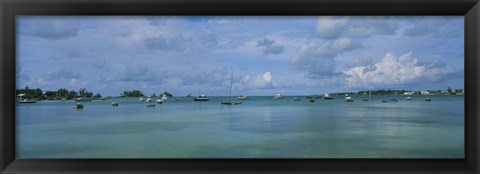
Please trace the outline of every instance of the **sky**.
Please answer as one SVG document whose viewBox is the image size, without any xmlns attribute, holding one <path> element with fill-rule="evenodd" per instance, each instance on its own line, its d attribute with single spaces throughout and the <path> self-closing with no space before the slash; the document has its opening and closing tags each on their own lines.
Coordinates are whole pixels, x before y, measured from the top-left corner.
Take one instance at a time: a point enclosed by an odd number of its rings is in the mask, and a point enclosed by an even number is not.
<svg viewBox="0 0 480 174">
<path fill-rule="evenodd" d="M 137 89 L 143 91 L 145 95 L 167 91 L 177 96 L 206 94 L 210 96 L 224 96 L 229 95 L 231 76 L 233 72 L 232 95 L 257 95 L 272 96 L 279 92 L 285 95 L 305 95 L 377 89 L 434 90 L 446 90 L 448 86 L 454 89 L 464 87 L 464 16 L 280 16 L 61 16 L 18 16 L 17 21 L 17 88 L 30 87 L 45 90 L 56 90 L 60 88 L 75 90 L 82 88 L 104 95 L 117 96 L 124 91 Z"/>
</svg>

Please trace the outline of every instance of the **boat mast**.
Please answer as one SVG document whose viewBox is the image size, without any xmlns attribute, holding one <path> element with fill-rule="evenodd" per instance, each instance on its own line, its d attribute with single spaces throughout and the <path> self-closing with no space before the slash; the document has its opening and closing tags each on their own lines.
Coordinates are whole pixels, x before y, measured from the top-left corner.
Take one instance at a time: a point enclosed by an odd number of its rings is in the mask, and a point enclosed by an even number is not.
<svg viewBox="0 0 480 174">
<path fill-rule="evenodd" d="M 233 82 L 233 73 L 232 71 L 231 78 L 231 84 L 229 94 L 229 101 L 231 101 L 231 94 Z"/>
</svg>

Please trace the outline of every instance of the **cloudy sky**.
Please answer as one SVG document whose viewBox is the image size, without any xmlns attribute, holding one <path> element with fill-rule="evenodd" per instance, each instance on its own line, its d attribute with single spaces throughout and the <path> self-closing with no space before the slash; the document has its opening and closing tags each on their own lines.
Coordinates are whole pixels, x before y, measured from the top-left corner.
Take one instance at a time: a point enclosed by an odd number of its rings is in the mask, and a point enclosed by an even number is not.
<svg viewBox="0 0 480 174">
<path fill-rule="evenodd" d="M 78 16 L 66 17 L 46 16 L 40 17 L 22 16 L 17 18 L 17 87 L 22 89 L 25 85 L 46 90 L 56 90 L 60 88 L 75 90 L 82 88 L 105 95 L 118 95 L 125 90 L 140 89 L 147 95 L 168 91 L 178 96 L 203 93 L 210 95 L 228 95 L 231 73 L 234 72 L 233 95 L 273 95 L 280 92 L 286 95 L 312 94 L 377 89 L 399 89 L 416 90 L 456 88 L 463 88 L 464 76 L 464 16 L 436 17 L 423 16 L 419 17 L 368 17 L 364 16 L 350 17 L 305 16 L 291 17 L 226 17 L 199 16 L 91 17 Z"/>
</svg>

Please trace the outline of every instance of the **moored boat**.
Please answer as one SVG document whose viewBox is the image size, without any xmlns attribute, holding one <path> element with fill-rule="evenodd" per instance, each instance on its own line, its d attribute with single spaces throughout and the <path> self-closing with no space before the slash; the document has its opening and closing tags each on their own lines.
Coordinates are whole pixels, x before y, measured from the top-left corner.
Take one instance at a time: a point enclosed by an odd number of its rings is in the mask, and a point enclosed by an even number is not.
<svg viewBox="0 0 480 174">
<path fill-rule="evenodd" d="M 83 109 L 84 107 L 84 105 L 78 102 L 73 106 L 75 109 Z"/>
<path fill-rule="evenodd" d="M 242 104 L 242 102 L 238 102 L 230 100 L 231 96 L 231 93 L 233 85 L 233 74 L 232 72 L 231 78 L 231 82 L 229 94 L 229 100 L 227 101 L 221 102 L 221 104 L 226 105 L 235 105 Z"/>
<path fill-rule="evenodd" d="M 431 101 L 431 99 L 430 98 L 426 98 L 425 101 Z"/>
<path fill-rule="evenodd" d="M 209 101 L 210 99 L 204 94 L 203 94 L 198 97 L 192 99 L 195 101 Z"/>
<path fill-rule="evenodd" d="M 296 97 L 291 100 L 293 101 L 301 101 L 303 99 L 299 98 Z"/>
<path fill-rule="evenodd" d="M 244 95 L 240 95 L 242 96 L 238 96 L 237 99 L 238 100 L 248 100 L 248 97 Z"/>
<path fill-rule="evenodd" d="M 283 95 L 280 93 L 279 93 L 275 95 L 273 99 L 276 100 L 278 100 L 283 99 Z"/>
<path fill-rule="evenodd" d="M 36 100 L 32 100 L 24 99 L 20 101 L 18 102 L 20 103 L 36 103 Z"/>
<path fill-rule="evenodd" d="M 112 102 L 111 105 L 114 106 L 118 106 L 118 102 Z"/>
<path fill-rule="evenodd" d="M 80 97 L 76 99 L 75 100 L 75 101 L 80 102 L 90 102 L 93 100 L 89 98 Z"/>
<path fill-rule="evenodd" d="M 330 96 L 328 93 L 324 95 L 323 99 L 328 100 L 332 100 L 335 98 L 331 97 Z"/>
<path fill-rule="evenodd" d="M 157 99 L 156 102 L 158 104 L 163 104 L 163 100 L 161 99 Z"/>
<path fill-rule="evenodd" d="M 348 97 L 345 98 L 345 102 L 354 102 L 354 99 L 353 98 L 348 96 Z"/>
<path fill-rule="evenodd" d="M 382 100 L 382 102 L 387 103 L 395 103 L 399 101 L 395 98 L 390 98 L 387 100 Z"/>
</svg>

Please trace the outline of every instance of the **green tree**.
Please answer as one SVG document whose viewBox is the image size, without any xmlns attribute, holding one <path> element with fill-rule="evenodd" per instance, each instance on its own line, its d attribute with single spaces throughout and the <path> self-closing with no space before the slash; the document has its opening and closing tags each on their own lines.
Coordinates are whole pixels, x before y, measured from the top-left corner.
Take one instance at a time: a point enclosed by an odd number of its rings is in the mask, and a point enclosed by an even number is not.
<svg viewBox="0 0 480 174">
<path fill-rule="evenodd" d="M 141 97 L 145 95 L 139 90 L 133 90 L 131 91 L 124 91 L 122 96 L 125 97 Z"/>
<path fill-rule="evenodd" d="M 452 93 L 452 90 L 449 86 L 447 89 L 447 93 Z"/>
<path fill-rule="evenodd" d="M 165 91 L 165 92 L 162 93 L 162 94 L 167 96 L 168 97 L 172 97 L 174 96 L 170 93 Z"/>
</svg>

